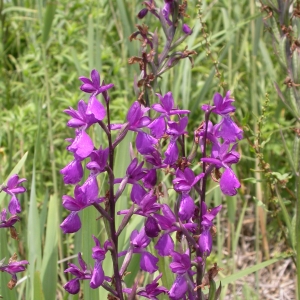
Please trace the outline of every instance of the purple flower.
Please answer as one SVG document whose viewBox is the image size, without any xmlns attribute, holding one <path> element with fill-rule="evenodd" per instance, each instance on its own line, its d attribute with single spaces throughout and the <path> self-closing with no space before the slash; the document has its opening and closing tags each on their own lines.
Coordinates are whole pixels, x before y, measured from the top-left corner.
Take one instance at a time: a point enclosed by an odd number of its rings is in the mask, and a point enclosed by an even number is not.
<svg viewBox="0 0 300 300">
<path fill-rule="evenodd" d="M 212 112 L 213 112 L 220 115 L 226 115 L 230 113 L 230 112 L 234 112 L 236 108 L 232 105 L 232 102 L 234 102 L 234 99 L 230 98 L 230 92 L 229 90 L 226 94 L 226 95 L 224 98 L 218 93 L 215 94 L 213 99 L 214 105 L 215 108 L 209 105 L 203 105 L 202 108 L 205 111 L 207 111 L 213 108 Z"/>
<path fill-rule="evenodd" d="M 163 96 L 158 93 L 155 94 L 159 97 L 161 104 L 156 104 L 152 105 L 152 109 L 162 114 L 162 116 L 166 116 L 168 119 L 169 121 L 171 115 L 182 114 L 187 114 L 191 112 L 188 110 L 180 110 L 175 108 L 174 105 L 174 101 L 173 97 L 172 92 L 168 92 Z"/>
<path fill-rule="evenodd" d="M 76 130 L 76 136 L 74 140 L 73 139 L 69 139 L 67 140 L 72 142 L 71 143 L 67 148 L 67 150 L 71 152 L 78 157 L 79 161 L 84 159 L 90 155 L 94 148 L 94 145 L 92 140 L 87 133 L 83 130 Z"/>
<path fill-rule="evenodd" d="M 135 131 L 140 128 L 142 128 L 148 125 L 151 121 L 151 120 L 148 116 L 144 116 L 149 109 L 144 107 L 137 101 L 135 101 L 129 109 L 126 118 L 130 125 L 130 128 L 128 129 Z"/>
<path fill-rule="evenodd" d="M 90 75 L 91 77 L 91 81 L 89 78 L 83 77 L 79 77 L 79 81 L 80 79 L 83 83 L 80 88 L 83 92 L 87 93 L 91 93 L 95 95 L 97 95 L 106 91 L 114 86 L 114 84 L 102 85 L 100 83 L 100 76 L 97 70 L 93 69 L 95 70 L 92 70 Z"/>
<path fill-rule="evenodd" d="M 210 255 L 212 248 L 212 236 L 209 230 L 204 230 L 201 234 L 198 241 L 199 247 L 199 249 L 202 255 L 203 255 L 206 257 L 208 257 Z"/>
<path fill-rule="evenodd" d="M 72 117 L 67 123 L 67 126 L 74 128 L 86 129 L 92 125 L 92 124 L 97 123 L 97 119 L 92 115 L 88 115 L 87 113 L 88 105 L 82 100 L 81 99 L 78 103 L 78 110 L 74 110 L 72 107 L 68 107 L 70 108 L 63 111 Z"/>
<path fill-rule="evenodd" d="M 178 275 L 175 280 L 168 294 L 171 300 L 179 300 L 183 298 L 186 293 L 188 289 L 188 286 L 187 281 L 185 277 L 185 275 Z"/>
<path fill-rule="evenodd" d="M 92 271 L 87 269 L 87 266 L 81 256 L 81 253 L 78 253 L 78 262 L 80 266 L 80 268 L 75 265 L 76 264 L 70 263 L 69 264 L 69 268 L 68 268 L 63 272 L 68 273 L 70 273 L 76 277 L 68 282 L 64 285 L 64 289 L 71 294 L 77 294 L 80 290 L 80 285 L 79 280 L 90 280 L 92 276 Z"/>
<path fill-rule="evenodd" d="M 109 153 L 109 149 L 107 148 L 103 150 L 102 149 L 102 145 L 98 150 L 94 150 L 90 155 L 90 161 L 91 162 L 87 163 L 86 168 L 92 171 L 91 174 L 92 174 L 96 175 L 101 173 L 104 172 L 107 165 L 107 161 Z"/>
<path fill-rule="evenodd" d="M 161 117 L 155 119 L 147 126 L 150 130 L 151 131 L 151 135 L 155 138 L 159 139 L 165 134 L 166 128 L 166 123 L 163 116 L 159 116 Z"/>
<path fill-rule="evenodd" d="M 86 112 L 86 114 L 94 119 L 96 119 L 96 121 L 100 121 L 104 119 L 106 115 L 106 111 L 104 107 L 101 102 L 97 99 L 95 95 L 92 95 L 89 100 Z"/>
<path fill-rule="evenodd" d="M 147 284 L 145 288 L 139 289 L 139 292 L 138 290 L 137 295 L 153 300 L 158 300 L 157 296 L 162 293 L 167 293 L 168 291 L 165 287 L 161 286 L 157 283 L 160 278 L 162 277 L 162 273 L 161 273 L 149 284 Z M 126 293 L 129 294 L 130 294 L 132 290 L 131 288 L 126 288 L 122 290 Z"/>
<path fill-rule="evenodd" d="M 4 208 L 1 213 L 1 219 L 0 228 L 8 228 L 13 227 L 13 226 L 16 222 L 20 220 L 20 218 L 16 215 L 12 215 L 8 220 L 7 217 L 7 212 L 5 208 Z"/>
<path fill-rule="evenodd" d="M 221 191 L 226 195 L 232 196 L 237 193 L 236 189 L 240 187 L 240 183 L 234 173 L 230 168 L 231 164 L 234 164 L 238 162 L 240 157 L 239 153 L 235 151 L 237 144 L 233 145 L 230 151 L 229 150 L 230 143 L 227 141 L 220 146 L 219 152 L 216 158 L 202 158 L 201 160 L 208 163 L 214 164 L 217 169 L 222 167 L 226 169 L 225 170 L 221 177 L 220 184 Z"/>
<path fill-rule="evenodd" d="M 181 199 L 179 208 L 178 215 L 181 221 L 187 221 L 191 218 L 192 218 L 194 214 L 195 208 L 194 200 L 187 194 L 183 193 Z"/>
<path fill-rule="evenodd" d="M 77 212 L 72 211 L 66 219 L 62 222 L 60 226 L 64 233 L 73 233 L 78 231 L 81 227 L 81 222 Z"/>
<path fill-rule="evenodd" d="M 98 288 L 103 282 L 103 281 L 108 278 L 104 275 L 103 267 L 102 269 L 102 263 L 105 258 L 105 255 L 108 249 L 107 247 L 112 244 L 108 241 L 106 241 L 104 245 L 104 248 L 101 248 L 100 242 L 94 235 L 93 238 L 95 242 L 95 247 L 92 248 L 92 257 L 95 261 L 94 267 L 90 283 L 90 287 L 94 289 Z"/>
<path fill-rule="evenodd" d="M 171 26 L 172 25 L 172 21 L 170 20 L 169 16 L 172 12 L 173 8 L 173 0 L 165 0 L 165 4 L 162 10 L 162 13 L 164 17 L 168 24 L 169 25 Z"/>
<path fill-rule="evenodd" d="M 133 249 L 133 253 L 140 253 L 141 255 L 140 265 L 141 269 L 147 272 L 152 273 L 158 270 L 157 264 L 158 262 L 158 258 L 157 258 L 150 253 L 145 250 L 145 249 L 149 244 L 151 240 L 150 239 L 146 234 L 145 232 L 145 228 L 143 227 L 139 233 L 136 229 L 133 231 L 130 237 L 130 242 L 131 246 Z"/>
<path fill-rule="evenodd" d="M 25 260 L 21 261 L 11 261 L 6 265 L 4 265 L 0 266 L 0 271 L 10 273 L 8 274 L 15 275 L 17 273 L 22 272 L 26 270 L 26 265 L 30 263 L 29 262 Z"/>
<path fill-rule="evenodd" d="M 82 165 L 80 160 L 75 159 L 72 161 L 66 166 L 62 169 L 60 171 L 61 174 L 64 175 L 63 179 L 65 184 L 76 184 L 80 182 L 83 176 L 83 170 Z"/>
<path fill-rule="evenodd" d="M 220 188 L 222 192 L 226 195 L 233 196 L 237 194 L 237 189 L 241 186 L 239 181 L 238 179 L 232 170 L 233 169 L 227 168 L 226 168 L 220 180 Z"/>
<path fill-rule="evenodd" d="M 2 189 L 3 191 L 11 196 L 11 199 L 8 206 L 8 209 L 11 214 L 14 215 L 21 212 L 21 207 L 18 199 L 16 196 L 16 194 L 24 193 L 26 190 L 26 188 L 20 185 L 22 183 L 27 180 L 25 178 L 19 179 L 19 177 L 16 173 L 9 178 L 6 186 Z"/>
<path fill-rule="evenodd" d="M 154 144 L 155 146 L 158 142 L 158 140 L 154 138 L 150 135 L 146 133 L 142 132 L 138 132 L 136 139 L 136 147 L 140 154 L 144 155 L 152 153 L 155 149 Z"/>
<path fill-rule="evenodd" d="M 192 188 L 200 179 L 204 177 L 205 174 L 204 173 L 198 174 L 200 175 L 195 176 L 192 170 L 187 167 L 182 171 L 178 168 L 176 171 L 176 177 L 173 181 L 173 185 L 175 190 L 178 192 L 185 192 L 185 193 L 189 192 Z"/>
<path fill-rule="evenodd" d="M 180 274 L 178 275 L 184 274 L 190 271 L 191 265 L 190 256 L 186 254 L 181 254 L 175 251 L 172 251 L 170 254 L 173 260 L 172 259 L 172 263 L 170 263 L 170 268 L 173 273 Z"/>
<path fill-rule="evenodd" d="M 243 130 L 238 127 L 230 117 L 230 116 L 225 115 L 222 119 L 220 123 L 215 125 L 216 129 L 216 137 L 220 137 L 221 138 L 225 141 L 234 142 L 236 142 L 237 139 L 240 140 L 243 138 Z"/>
</svg>

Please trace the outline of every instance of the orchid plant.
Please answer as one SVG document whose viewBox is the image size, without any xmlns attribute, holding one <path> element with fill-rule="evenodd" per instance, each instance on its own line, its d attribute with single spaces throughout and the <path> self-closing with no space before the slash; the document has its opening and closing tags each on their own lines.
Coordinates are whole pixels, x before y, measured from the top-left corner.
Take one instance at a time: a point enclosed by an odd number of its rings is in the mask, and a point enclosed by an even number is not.
<svg viewBox="0 0 300 300">
<path fill-rule="evenodd" d="M 141 19 L 150 13 L 158 20 L 162 27 L 166 38 L 163 47 L 159 47 L 159 39 L 157 31 L 151 33 L 146 25 L 137 25 L 138 30 L 130 36 L 130 40 L 137 39 L 141 42 L 141 55 L 129 59 L 129 63 L 138 63 L 141 71 L 140 77 L 135 83 L 136 99 L 128 110 L 125 123 L 119 124 L 111 123 L 109 90 L 113 88 L 114 84 L 107 84 L 101 80 L 97 70 L 91 70 L 90 78 L 80 77 L 82 91 L 90 95 L 87 104 L 83 99 L 78 102 L 77 110 L 70 107 L 64 111 L 71 117 L 67 125 L 75 130 L 75 137 L 67 139 L 67 150 L 73 155 L 73 160 L 61 170 L 65 184 L 75 185 L 74 195 L 64 195 L 62 205 L 71 212 L 60 225 L 64 234 L 77 232 L 82 227 L 79 212 L 90 206 L 94 207 L 107 224 L 107 240 L 102 244 L 95 236 L 85 237 L 94 239 L 95 245 L 91 250 L 95 266 L 87 266 L 80 252 L 78 255 L 78 265 L 71 263 L 65 271 L 74 277 L 63 286 L 72 295 L 80 292 L 80 281 L 88 279 L 91 289 L 102 287 L 110 293 L 110 299 L 133 299 L 137 296 L 155 300 L 162 292 L 174 300 L 185 299 L 208 299 L 202 288 L 211 285 L 219 270 L 217 265 L 205 272 L 207 258 L 212 252 L 214 232 L 214 220 L 221 209 L 221 205 L 208 209 L 205 199 L 208 178 L 218 182 L 223 195 L 234 196 L 241 185 L 231 166 L 241 159 L 237 149 L 237 141 L 243 138 L 243 133 L 230 116 L 235 111 L 234 102 L 229 90 L 224 96 L 218 93 L 214 95 L 212 105 L 203 105 L 204 119 L 193 133 L 193 146 L 190 154 L 186 153 L 186 144 L 187 134 L 191 135 L 187 128 L 190 110 L 179 109 L 170 90 L 164 94 L 157 93 L 158 79 L 163 73 L 172 68 L 182 59 L 189 58 L 196 53 L 186 48 L 182 51 L 174 50 L 192 33 L 192 29 L 182 21 L 186 18 L 187 1 L 165 0 L 163 8 L 158 8 L 153 0 L 143 2 L 145 6 L 137 15 Z M 115 178 L 115 155 L 117 147 L 129 132 L 134 132 L 134 139 L 131 151 L 131 161 L 123 177 Z M 143 272 L 155 275 L 149 283 L 142 287 L 137 280 L 132 287 L 125 285 L 124 277 L 132 258 L 136 253 L 140 255 L 140 268 Z M 143 216 L 144 226 L 131 232 L 128 247 L 124 249 L 118 242 L 120 235 L 135 215 Z M 159 281 L 164 274 L 158 267 L 159 257 L 171 257 L 170 269 L 174 274 L 173 286 L 160 286 Z M 88 127 L 100 126 L 107 138 L 107 143 L 97 148 L 88 133 Z M 130 201 L 128 209 L 116 211 L 116 204 L 126 187 L 130 187 Z M 176 195 L 174 201 L 165 201 L 167 189 L 163 189 L 162 179 L 167 173 L 172 179 L 170 183 Z M 105 258 L 109 252 L 113 266 L 113 274 L 105 274 L 102 265 Z M 99 189 L 98 176 L 102 173 L 107 173 L 106 189 Z M 210 119 L 212 114 L 219 115 L 220 122 L 214 125 Z M 82 184 L 84 173 L 83 164 L 90 174 Z M 192 167 L 201 164 L 201 172 L 195 174 Z M 123 218 L 117 229 L 115 220 L 119 215 Z M 217 299 L 221 289 L 220 287 L 212 299 Z M 121 264 L 119 258 L 125 256 Z M 154 247 L 148 247 L 153 242 Z M 150 252 L 154 248 L 156 253 Z"/>
<path fill-rule="evenodd" d="M 0 192 L 3 192 L 7 194 L 11 197 L 8 207 L 8 212 L 5 207 L 2 210 L 0 218 L 1 220 L 0 224 L 0 228 L 10 228 L 10 234 L 13 239 L 18 239 L 18 235 L 16 230 L 14 226 L 16 222 L 20 221 L 18 214 L 21 213 L 21 206 L 19 201 L 16 195 L 26 192 L 26 188 L 22 186 L 22 183 L 27 180 L 24 178 L 20 179 L 18 175 L 14 174 L 8 179 L 7 184 L 2 184 L 0 187 Z M 18 261 L 16 252 L 11 256 L 7 264 L 5 264 L 5 258 L 0 261 L 0 271 L 8 273 L 11 275 L 11 278 L 7 285 L 9 289 L 13 289 L 17 283 L 17 273 L 25 271 L 26 267 L 29 263 L 27 260 Z M 9 212 L 10 216 L 8 218 L 8 213 Z"/>
</svg>

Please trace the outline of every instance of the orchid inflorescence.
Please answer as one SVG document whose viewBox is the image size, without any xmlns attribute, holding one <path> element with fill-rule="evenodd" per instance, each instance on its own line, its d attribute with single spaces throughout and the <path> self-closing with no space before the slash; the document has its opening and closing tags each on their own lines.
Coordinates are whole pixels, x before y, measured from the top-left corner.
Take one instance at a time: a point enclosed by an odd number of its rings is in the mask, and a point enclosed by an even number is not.
<svg viewBox="0 0 300 300">
<path fill-rule="evenodd" d="M 204 283 L 206 259 L 212 252 L 214 226 L 213 221 L 221 209 L 220 205 L 209 210 L 205 202 L 206 182 L 209 177 L 218 182 L 223 195 L 234 196 L 241 185 L 231 166 L 239 161 L 240 156 L 237 150 L 237 141 L 242 139 L 243 133 L 231 118 L 231 114 L 236 110 L 229 90 L 224 97 L 217 92 L 213 98 L 213 105 L 203 105 L 204 120 L 195 131 L 191 153 L 187 156 L 185 144 L 188 132 L 187 128 L 189 111 L 178 108 L 170 91 L 164 94 L 155 93 L 156 103 L 149 105 L 149 90 L 153 92 L 151 82 L 156 80 L 161 74 L 175 65 L 175 60 L 190 58 L 192 51 L 178 52 L 171 52 L 184 40 L 181 36 L 177 41 L 173 41 L 178 23 L 183 18 L 186 7 L 186 0 L 180 6 L 177 1 L 165 1 L 164 7 L 158 11 L 153 0 L 144 2 L 146 7 L 138 14 L 141 19 L 149 12 L 159 19 L 168 38 L 162 53 L 157 56 L 157 33 L 151 35 L 145 26 L 137 26 L 139 30 L 131 38 L 141 35 L 142 51 L 142 58 L 135 57 L 131 62 L 139 62 L 142 79 L 134 85 L 138 96 L 129 109 L 124 123 L 120 124 L 111 123 L 109 90 L 115 86 L 101 81 L 99 73 L 95 70 L 91 71 L 90 78 L 80 77 L 82 91 L 90 95 L 88 102 L 80 100 L 76 109 L 71 108 L 64 110 L 71 118 L 66 125 L 75 129 L 75 138 L 66 139 L 69 143 L 67 150 L 73 154 L 73 160 L 61 170 L 65 184 L 75 184 L 74 196 L 64 195 L 62 205 L 71 212 L 60 225 L 64 233 L 75 233 L 82 227 L 79 212 L 90 206 L 94 207 L 108 224 L 107 231 L 108 238 L 102 246 L 95 236 L 89 237 L 94 239 L 95 245 L 92 250 L 93 267 L 88 267 L 79 252 L 78 257 L 79 267 L 71 262 L 65 272 L 76 276 L 63 286 L 71 295 L 80 292 L 80 280 L 88 280 L 92 289 L 102 286 L 111 293 L 111 299 L 126 299 L 126 293 L 131 300 L 136 295 L 155 300 L 160 293 L 167 293 L 170 299 L 205 299 L 201 289 L 210 283 Z M 129 132 L 134 132 L 134 145 L 131 149 L 131 161 L 123 177 L 116 179 L 114 161 L 116 148 Z M 137 287 L 138 281 L 131 287 L 127 287 L 123 279 L 132 258 L 136 254 L 140 254 L 140 269 L 144 272 L 158 275 L 144 287 Z M 144 217 L 143 228 L 132 230 L 127 248 L 122 250 L 118 242 L 119 237 L 135 214 Z M 159 257 L 171 257 L 170 269 L 175 275 L 173 285 L 169 287 L 160 286 L 158 282 L 163 275 L 158 267 Z M 107 143 L 97 148 L 88 133 L 88 128 L 99 124 L 107 138 Z M 128 209 L 116 211 L 116 204 L 127 187 L 131 188 L 130 196 L 131 204 Z M 176 201 L 167 201 L 168 191 L 162 180 L 166 173 L 171 178 L 172 188 L 176 194 Z M 108 251 L 111 256 L 114 274 L 105 274 L 102 264 Z M 107 189 L 99 190 L 98 177 L 102 173 L 107 173 Z M 193 31 L 184 23 L 182 29 L 184 39 Z M 210 120 L 211 113 L 220 116 L 220 122 L 214 125 Z M 84 172 L 83 163 L 89 172 L 88 178 L 81 184 Z M 115 220 L 120 216 L 124 218 L 117 229 Z M 150 251 L 149 243 L 154 243 L 155 254 Z M 216 275 L 218 269 L 216 265 L 209 273 Z M 119 265 L 119 258 L 124 256 L 123 264 Z M 201 172 L 194 172 L 201 164 Z"/>
<path fill-rule="evenodd" d="M 0 228 L 10 228 L 10 234 L 13 239 L 18 239 L 18 235 L 14 226 L 20 219 L 17 214 L 21 213 L 21 206 L 19 201 L 16 195 L 26 192 L 26 188 L 22 186 L 22 183 L 27 180 L 25 178 L 19 179 L 19 175 L 15 174 L 8 178 L 7 184 L 2 184 L 0 187 L 0 192 L 4 192 L 10 196 L 11 198 L 8 206 L 8 210 L 11 215 L 12 216 L 8 217 L 8 211 L 3 207 L 0 218 L 1 220 L 0 224 Z M 0 271 L 8 273 L 12 276 L 10 280 L 7 285 L 9 289 L 13 289 L 17 282 L 17 273 L 25 271 L 26 267 L 29 263 L 27 260 L 17 261 L 17 255 L 15 252 L 12 257 L 9 259 L 8 264 L 4 264 L 5 258 L 0 261 Z"/>
</svg>

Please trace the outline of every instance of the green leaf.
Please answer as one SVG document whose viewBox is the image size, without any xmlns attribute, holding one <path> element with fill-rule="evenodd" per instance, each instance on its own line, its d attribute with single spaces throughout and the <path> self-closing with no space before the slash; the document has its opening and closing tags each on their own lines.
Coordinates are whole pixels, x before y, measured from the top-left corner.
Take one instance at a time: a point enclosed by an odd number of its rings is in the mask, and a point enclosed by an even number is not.
<svg viewBox="0 0 300 300">
<path fill-rule="evenodd" d="M 45 243 L 44 252 L 41 270 L 41 275 L 42 281 L 43 291 L 45 295 L 45 300 L 56 300 L 57 272 L 58 249 L 57 245 L 58 241 L 59 219 L 58 221 L 59 204 L 58 200 L 56 196 L 51 196 L 49 204 L 49 208 L 47 220 L 46 238 Z M 51 280 L 48 279 L 51 278 Z"/>
<path fill-rule="evenodd" d="M 221 281 L 222 285 L 222 286 L 234 283 L 235 282 L 243 277 L 258 271 L 280 260 L 284 259 L 285 258 L 281 256 L 281 257 L 274 258 L 260 263 L 235 273 L 235 274 L 230 275 L 223 279 L 218 280 L 217 282 Z"/>
<path fill-rule="evenodd" d="M 52 2 L 47 2 L 46 6 L 46 10 L 44 18 L 43 30 L 42 35 L 42 41 L 45 45 L 47 43 L 52 25 L 56 10 L 57 4 L 57 2 L 54 2 L 50 1 Z"/>
<path fill-rule="evenodd" d="M 41 278 L 40 277 L 40 273 L 39 271 L 35 271 L 34 274 L 34 287 L 33 298 L 31 299 L 36 299 L 43 300 L 45 299 L 44 296 L 42 288 Z"/>
</svg>

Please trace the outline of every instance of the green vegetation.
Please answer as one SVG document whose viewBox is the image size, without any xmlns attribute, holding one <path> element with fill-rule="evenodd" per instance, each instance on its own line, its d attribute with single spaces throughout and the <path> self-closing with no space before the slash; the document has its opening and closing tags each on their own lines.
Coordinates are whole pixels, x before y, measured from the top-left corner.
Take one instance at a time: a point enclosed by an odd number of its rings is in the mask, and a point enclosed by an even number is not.
<svg viewBox="0 0 300 300">
<path fill-rule="evenodd" d="M 134 101 L 133 80 L 138 70 L 127 62 L 129 57 L 139 54 L 138 43 L 127 38 L 141 22 L 135 17 L 142 7 L 141 0 L 95 0 L 58 1 L 0 0 L 0 183 L 4 182 L 13 168 L 18 164 L 20 177 L 27 177 L 27 194 L 20 199 L 23 207 L 22 220 L 15 226 L 21 238 L 17 241 L 8 239 L 6 230 L 0 230 L 0 258 L 9 257 L 15 252 L 31 263 L 22 281 L 12 292 L 5 287 L 10 277 L 0 273 L 0 294 L 6 299 L 14 300 L 29 299 L 79 299 L 78 296 L 69 296 L 62 288 L 67 279 L 63 272 L 67 261 L 80 251 L 87 252 L 94 244 L 84 238 L 96 231 L 100 240 L 103 234 L 103 221 L 96 228 L 84 227 L 76 235 L 62 236 L 59 226 L 65 213 L 61 206 L 61 197 L 68 192 L 58 171 L 70 161 L 64 139 L 71 136 L 71 130 L 66 127 L 67 116 L 62 111 L 70 106 L 74 107 L 83 94 L 78 88 L 78 76 L 88 76 L 91 69 L 96 68 L 106 81 L 116 85 L 111 93 L 113 122 L 123 121 L 129 105 Z M 296 275 L 296 264 L 300 265 L 300 195 L 299 162 L 300 78 L 300 46 L 296 43 L 293 55 L 288 57 L 286 47 L 294 45 L 288 34 L 299 39 L 300 29 L 299 15 L 285 21 L 295 24 L 292 32 L 285 32 L 278 26 L 276 6 L 263 7 L 258 1 L 234 0 L 189 0 L 189 25 L 194 28 L 193 34 L 186 41 L 189 50 L 195 50 L 193 68 L 187 59 L 170 72 L 163 75 L 160 84 L 161 93 L 171 90 L 175 99 L 192 112 L 189 130 L 193 131 L 199 126 L 203 116 L 199 106 L 211 99 L 214 93 L 230 89 L 235 99 L 235 117 L 244 131 L 244 139 L 239 145 L 242 158 L 235 171 L 243 184 L 238 195 L 227 199 L 212 185 L 207 197 L 217 205 L 223 203 L 222 215 L 217 220 L 217 233 L 216 256 L 210 258 L 211 265 L 216 261 L 222 269 L 218 276 L 223 284 L 222 297 L 229 293 L 236 294 L 235 299 L 267 299 L 259 285 L 263 280 L 259 269 L 278 274 L 279 263 L 291 260 L 286 272 L 294 279 Z M 124 174 L 129 153 L 128 144 L 123 143 L 117 157 L 118 173 Z M 94 292 L 85 286 L 83 299 L 104 299 L 104 290 Z M 255 273 L 254 280 L 240 288 L 243 277 Z M 94 212 L 85 211 L 83 218 L 97 218 Z M 138 227 L 142 221 L 137 219 L 129 226 Z M 1 208 L 7 204 L 5 198 L 0 195 Z M 243 260 L 251 252 L 248 262 L 239 262 L 239 254 Z M 96 131 L 94 135 L 102 141 L 101 131 Z M 138 269 L 125 280 L 131 282 Z M 105 271 L 112 267 L 106 261 Z M 283 18 L 289 13 L 286 6 Z M 199 4 L 202 15 L 198 19 Z M 289 294 L 293 300 L 296 294 Z M 122 202 L 126 207 L 126 198 Z M 297 289 L 293 284 L 291 290 Z"/>
</svg>

